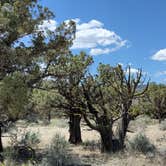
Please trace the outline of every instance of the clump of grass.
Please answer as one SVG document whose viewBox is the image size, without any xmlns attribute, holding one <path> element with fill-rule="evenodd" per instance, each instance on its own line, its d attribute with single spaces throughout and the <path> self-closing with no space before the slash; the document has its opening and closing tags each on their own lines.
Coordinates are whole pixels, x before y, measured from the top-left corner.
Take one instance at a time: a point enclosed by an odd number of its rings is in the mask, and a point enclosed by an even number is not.
<svg viewBox="0 0 166 166">
<path fill-rule="evenodd" d="M 134 137 L 130 142 L 129 140 L 129 148 L 133 151 L 135 151 L 140 152 L 144 154 L 150 153 L 154 153 L 155 151 L 155 147 L 144 134 L 139 133 L 139 134 Z"/>
<path fill-rule="evenodd" d="M 23 135 L 22 136 L 21 140 L 20 140 L 19 144 L 27 145 L 31 147 L 35 147 L 40 143 L 39 134 L 40 133 L 36 133 L 34 132 L 29 131 L 27 132 Z"/>
<path fill-rule="evenodd" d="M 43 160 L 42 162 L 42 166 L 61 166 L 74 165 L 75 161 L 78 165 L 80 162 L 79 160 L 74 158 L 70 153 L 69 143 L 64 139 L 66 138 L 58 134 L 56 134 L 52 140 L 52 141 L 47 150 L 47 152 L 46 156 Z"/>
<path fill-rule="evenodd" d="M 136 117 L 134 121 L 133 119 L 130 123 L 129 128 L 132 130 L 144 130 L 148 125 L 155 124 L 155 121 L 148 116 L 146 115 L 141 115 L 137 117 Z"/>
<path fill-rule="evenodd" d="M 84 149 L 92 150 L 96 150 L 101 148 L 101 144 L 99 140 L 98 141 L 94 140 L 85 140 L 82 144 Z"/>
<path fill-rule="evenodd" d="M 11 133 L 12 135 L 10 142 L 10 147 L 6 148 L 3 154 L 3 155 L 8 163 L 19 163 L 19 164 L 23 163 L 32 162 L 30 161 L 35 162 L 36 160 L 36 150 L 40 141 L 38 133 L 35 133 L 30 131 L 26 131 L 16 130 L 16 132 L 15 133 Z M 10 164 L 6 164 L 8 165 Z M 13 164 L 15 165 L 17 164 Z"/>
</svg>

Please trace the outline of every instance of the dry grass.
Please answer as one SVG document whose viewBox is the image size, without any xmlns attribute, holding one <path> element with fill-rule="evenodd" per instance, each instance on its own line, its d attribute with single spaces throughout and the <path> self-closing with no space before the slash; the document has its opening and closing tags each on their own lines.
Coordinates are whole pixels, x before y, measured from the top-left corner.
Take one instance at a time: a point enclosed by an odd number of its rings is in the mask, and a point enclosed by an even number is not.
<svg viewBox="0 0 166 166">
<path fill-rule="evenodd" d="M 112 154 L 113 155 L 107 155 L 101 154 L 99 149 L 97 149 L 97 148 L 93 150 L 86 148 L 86 149 L 82 146 L 77 146 L 71 145 L 71 153 L 80 157 L 83 162 L 91 165 L 94 166 L 100 165 L 101 166 L 136 166 L 165 166 L 166 164 L 166 131 L 164 130 L 159 130 L 159 126 L 158 123 L 149 121 L 149 122 L 142 123 L 140 119 L 137 121 L 131 123 L 130 129 L 135 129 L 133 133 L 127 133 L 127 139 L 130 139 L 129 140 L 134 137 L 137 133 L 141 132 L 146 133 L 145 134 L 155 146 L 157 149 L 157 155 L 152 157 L 146 156 L 142 154 L 133 154 L 129 152 Z M 46 126 L 40 125 L 35 125 L 35 124 L 27 126 L 27 124 L 22 122 L 21 122 L 17 124 L 18 128 L 23 129 L 27 131 L 39 132 L 40 136 L 41 142 L 39 146 L 41 148 L 45 148 L 51 141 L 53 137 L 56 133 L 59 133 L 64 136 L 67 141 L 69 136 L 68 129 L 67 125 L 68 127 L 67 121 L 62 119 L 58 120 L 54 119 L 51 124 Z M 82 130 L 82 135 L 83 141 L 96 141 L 96 142 L 100 140 L 100 137 L 98 133 L 89 129 L 89 128 L 83 125 Z M 3 137 L 3 142 L 6 147 L 8 144 L 9 138 L 7 137 Z"/>
</svg>

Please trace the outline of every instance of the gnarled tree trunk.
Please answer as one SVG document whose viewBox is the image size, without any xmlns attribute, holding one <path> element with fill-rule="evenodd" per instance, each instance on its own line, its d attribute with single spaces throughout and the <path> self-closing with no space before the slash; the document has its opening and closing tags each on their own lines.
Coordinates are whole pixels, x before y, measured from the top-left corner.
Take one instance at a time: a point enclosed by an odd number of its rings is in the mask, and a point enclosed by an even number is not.
<svg viewBox="0 0 166 166">
<path fill-rule="evenodd" d="M 80 125 L 81 119 L 81 115 L 75 114 L 70 114 L 69 129 L 69 134 L 70 134 L 69 138 L 69 142 L 73 144 L 78 144 L 82 142 L 81 133 L 81 129 Z"/>
<path fill-rule="evenodd" d="M 3 148 L 2 139 L 2 126 L 0 124 L 0 153 L 3 152 Z"/>
<path fill-rule="evenodd" d="M 100 116 L 102 117 L 98 118 L 98 123 L 100 127 L 99 128 L 98 132 L 100 133 L 101 139 L 101 152 L 104 153 L 108 153 L 117 151 L 117 150 L 119 146 L 119 141 L 114 138 L 113 135 L 112 127 L 114 126 L 112 126 L 113 122 L 112 124 L 112 119 L 110 119 L 106 116 Z"/>
<path fill-rule="evenodd" d="M 47 119 L 48 117 L 48 121 L 50 124 L 51 120 L 51 112 L 52 111 L 48 110 Z"/>
<path fill-rule="evenodd" d="M 118 128 L 118 136 L 117 136 L 119 140 L 120 146 L 119 147 L 120 149 L 119 150 L 123 149 L 125 147 L 124 144 L 125 139 L 128 127 L 130 121 L 129 117 L 127 113 L 124 113 L 120 121 Z"/>
<path fill-rule="evenodd" d="M 113 148 L 112 133 L 112 128 L 110 127 L 103 127 L 100 129 L 101 143 L 101 152 L 104 153 L 104 152 L 108 153 L 113 152 Z"/>
<path fill-rule="evenodd" d="M 102 144 L 101 151 L 103 153 L 107 153 L 119 151 L 121 149 L 120 147 L 120 143 L 118 139 L 113 136 L 112 128 L 111 125 L 108 129 L 108 127 L 104 129 L 104 128 L 100 131 L 101 141 L 101 146 Z"/>
</svg>

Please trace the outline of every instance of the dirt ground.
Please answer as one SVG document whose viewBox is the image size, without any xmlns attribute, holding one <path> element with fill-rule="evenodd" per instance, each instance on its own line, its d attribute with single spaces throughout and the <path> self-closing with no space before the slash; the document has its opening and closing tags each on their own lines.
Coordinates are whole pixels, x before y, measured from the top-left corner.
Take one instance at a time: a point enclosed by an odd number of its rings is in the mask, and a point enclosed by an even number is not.
<svg viewBox="0 0 166 166">
<path fill-rule="evenodd" d="M 135 121 L 131 122 L 130 126 L 130 130 L 134 132 L 127 133 L 127 140 L 133 139 L 133 136 L 140 132 L 145 134 L 155 146 L 157 150 L 158 154 L 155 156 L 146 156 L 142 154 L 137 154 L 126 151 L 125 153 L 122 152 L 114 154 L 107 155 L 105 154 L 101 154 L 99 149 L 86 149 L 81 146 L 77 146 L 71 145 L 72 153 L 80 158 L 84 162 L 92 165 L 93 166 L 166 166 L 166 130 L 164 131 L 160 130 L 157 121 L 140 118 Z M 38 133 L 41 140 L 39 147 L 44 148 L 50 143 L 54 135 L 58 133 L 65 137 L 67 141 L 69 136 L 67 120 L 61 119 L 53 119 L 50 125 L 45 126 L 38 124 L 32 124 L 26 125 L 28 124 L 20 120 L 17 124 L 18 130 L 18 134 L 24 131 L 32 131 Z M 82 129 L 82 134 L 83 142 L 92 141 L 97 141 L 101 140 L 99 134 L 95 131 L 91 130 L 83 124 Z M 3 142 L 4 146 L 9 146 L 10 137 L 3 137 Z M 4 136 L 9 136 L 9 134 L 5 132 Z"/>
</svg>

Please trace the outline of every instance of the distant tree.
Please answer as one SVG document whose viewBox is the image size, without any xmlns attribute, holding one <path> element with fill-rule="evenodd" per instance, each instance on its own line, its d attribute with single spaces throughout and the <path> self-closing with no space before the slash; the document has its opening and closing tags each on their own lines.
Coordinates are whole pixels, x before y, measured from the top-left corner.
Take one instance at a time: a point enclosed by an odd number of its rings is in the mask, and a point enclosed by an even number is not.
<svg viewBox="0 0 166 166">
<path fill-rule="evenodd" d="M 88 126 L 93 129 L 99 132 L 101 137 L 102 145 L 102 152 L 109 152 L 119 150 L 124 147 L 124 141 L 128 127 L 132 114 L 130 110 L 133 100 L 143 95 L 147 89 L 148 85 L 147 84 L 146 88 L 140 91 L 137 89 L 142 82 L 142 72 L 140 69 L 134 76 L 131 72 L 130 66 L 125 73 L 119 64 L 117 67 L 112 67 L 108 65 L 102 65 L 102 63 L 99 67 L 99 73 L 95 76 L 87 76 L 82 84 L 82 86 L 84 93 L 84 97 L 86 101 L 87 106 L 88 110 L 85 110 L 84 118 Z M 119 123 L 116 134 L 113 131 L 113 124 L 119 119 Z"/>
<path fill-rule="evenodd" d="M 166 86 L 164 84 L 160 84 L 152 83 L 149 86 L 149 88 L 147 92 L 146 91 L 146 96 L 141 100 L 141 104 L 143 108 L 141 109 L 144 109 L 147 113 L 148 114 L 154 118 L 158 119 L 160 123 L 162 119 L 166 118 Z"/>
<path fill-rule="evenodd" d="M 34 114 L 39 115 L 37 116 L 43 120 L 47 120 L 48 123 L 50 123 L 52 117 L 52 113 L 59 115 L 60 115 L 60 111 L 56 111 L 56 107 L 55 109 L 52 105 L 57 105 L 54 103 L 58 103 L 59 100 L 63 100 L 63 99 L 58 93 L 56 90 L 49 90 L 50 86 L 50 80 L 44 80 L 42 84 L 44 84 L 39 87 L 39 89 L 33 89 L 31 102 L 33 103 L 33 110 L 31 110 L 32 117 L 33 115 Z M 29 116 L 29 113 L 28 114 Z"/>
</svg>

